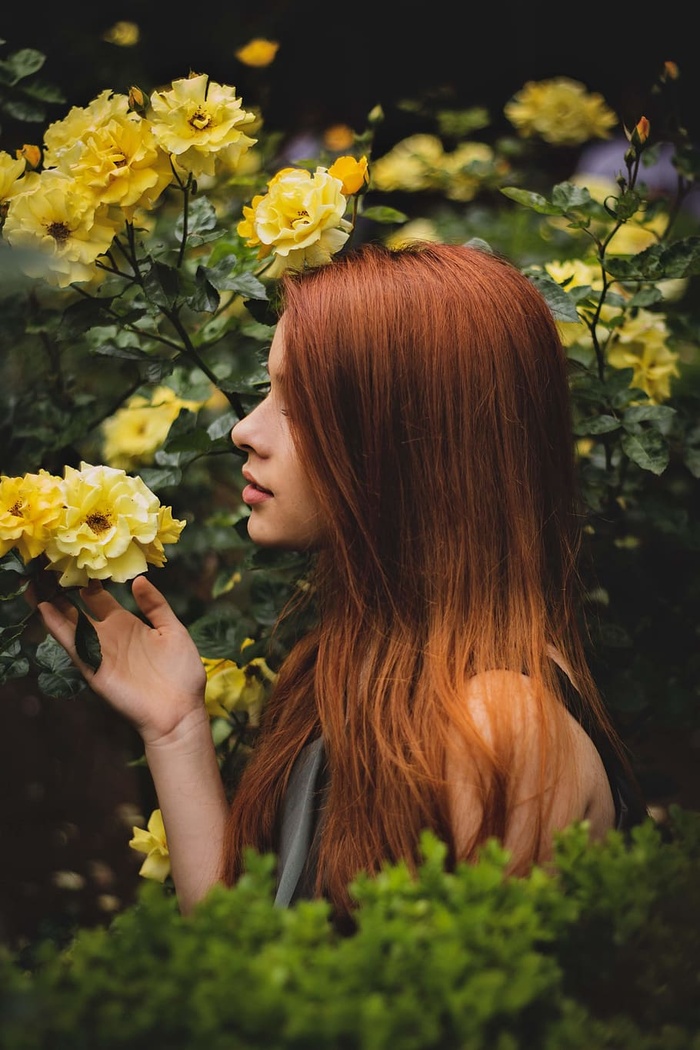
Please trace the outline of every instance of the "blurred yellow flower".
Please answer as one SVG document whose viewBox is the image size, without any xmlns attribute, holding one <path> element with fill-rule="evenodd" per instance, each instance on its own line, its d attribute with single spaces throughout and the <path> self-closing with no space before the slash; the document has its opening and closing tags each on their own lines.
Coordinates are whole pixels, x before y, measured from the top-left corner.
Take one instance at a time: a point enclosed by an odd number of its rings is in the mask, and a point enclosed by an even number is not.
<svg viewBox="0 0 700 1050">
<path fill-rule="evenodd" d="M 115 23 L 103 34 L 102 39 L 117 46 L 128 47 L 136 45 L 140 39 L 140 30 L 138 25 L 131 21 L 122 20 Z"/>
<path fill-rule="evenodd" d="M 668 348 L 667 343 L 669 335 L 664 315 L 640 308 L 634 316 L 625 321 L 623 325 L 614 330 L 607 356 L 608 363 L 616 368 L 633 368 L 633 375 L 630 386 L 643 390 L 653 402 L 658 403 L 670 398 L 670 379 L 680 375 L 677 364 L 679 355 Z"/>
<path fill-rule="evenodd" d="M 106 205 L 95 206 L 94 196 L 68 176 L 54 169 L 25 176 L 27 189 L 10 200 L 3 232 L 5 238 L 13 247 L 25 249 L 17 262 L 23 272 L 31 277 L 42 278 L 49 284 L 63 288 L 93 279 L 96 271 L 96 260 L 107 252 L 123 220 L 112 215 Z"/>
<path fill-rule="evenodd" d="M 210 717 L 227 718 L 232 711 L 247 711 L 251 725 L 257 725 L 267 692 L 268 687 L 276 678 L 264 659 L 259 657 L 241 665 L 229 659 L 214 659 L 201 657 L 207 677 L 205 692 L 205 704 Z M 250 644 L 250 640 L 246 640 L 241 647 L 241 652 Z"/>
<path fill-rule="evenodd" d="M 147 854 L 146 858 L 138 872 L 143 877 L 163 883 L 170 873 L 171 867 L 169 852 L 161 810 L 157 809 L 151 813 L 146 830 L 133 826 L 133 838 L 128 843 L 131 848 L 138 852 Z"/>
<path fill-rule="evenodd" d="M 416 192 L 427 191 L 440 191 L 450 200 L 467 201 L 474 198 L 485 180 L 507 169 L 502 161 L 498 161 L 492 148 L 485 143 L 473 142 L 462 142 L 453 151 L 445 151 L 441 140 L 433 134 L 418 133 L 401 140 L 387 153 L 372 163 L 372 187 L 385 192 L 400 191 Z"/>
<path fill-rule="evenodd" d="M 323 133 L 323 143 L 325 148 L 333 152 L 341 152 L 350 149 L 355 140 L 355 135 L 353 130 L 349 125 L 341 123 L 332 125 L 326 128 Z"/>
<path fill-rule="evenodd" d="M 346 196 L 351 196 L 359 192 L 369 181 L 368 164 L 367 157 L 356 158 L 352 156 L 343 156 L 336 159 L 328 170 L 330 175 L 341 180 L 342 184 L 342 193 Z"/>
<path fill-rule="evenodd" d="M 296 270 L 323 265 L 345 245 L 353 226 L 343 217 L 348 202 L 342 192 L 342 183 L 323 167 L 317 167 L 313 174 L 304 169 L 286 168 L 279 171 L 269 182 L 267 194 L 255 196 L 250 206 L 243 206 L 243 217 L 236 230 L 250 247 L 259 247 L 258 258 L 263 259 L 273 254 L 274 258 L 266 276 L 277 277 L 286 269 Z"/>
<path fill-rule="evenodd" d="M 60 517 L 62 510 L 62 498 L 61 479 L 41 469 L 36 475 L 31 473 L 20 477 L 0 476 L 0 557 L 15 547 L 19 556 L 25 564 L 42 553 L 45 548 L 52 527 Z"/>
<path fill-rule="evenodd" d="M 271 64 L 274 60 L 279 47 L 279 43 L 265 38 L 254 38 L 245 45 L 234 52 L 236 58 L 245 65 L 252 67 L 265 67 Z"/>
<path fill-rule="evenodd" d="M 444 153 L 441 140 L 433 135 L 420 133 L 410 136 L 400 141 L 388 152 L 372 163 L 372 185 L 377 189 L 388 192 L 399 190 L 418 191 L 429 189 L 434 185 L 434 171 L 441 163 Z"/>
<path fill-rule="evenodd" d="M 22 177 L 25 173 L 26 162 L 24 157 L 14 158 L 4 151 L 0 151 L 0 207 L 13 196 L 20 192 L 22 187 Z"/>
<path fill-rule="evenodd" d="M 604 285 L 600 264 L 592 264 L 577 258 L 562 261 L 556 260 L 545 263 L 544 268 L 547 274 L 567 291 L 589 287 L 590 291 L 585 301 L 581 299 L 577 304 L 577 311 L 581 320 L 577 322 L 569 321 L 558 321 L 557 325 L 563 345 L 567 347 L 576 344 L 583 346 L 592 346 L 591 327 Z M 601 325 L 595 330 L 600 343 L 606 342 L 609 330 L 607 326 L 621 313 L 622 307 L 604 302 L 598 314 Z M 611 289 L 619 295 L 626 295 L 618 285 L 613 285 Z"/>
<path fill-rule="evenodd" d="M 509 101 L 504 108 L 505 115 L 522 137 L 539 137 L 552 145 L 577 146 L 593 138 L 609 138 L 613 127 L 618 124 L 618 117 L 608 106 L 602 95 L 588 92 L 583 84 L 566 76 L 539 81 L 529 81 Z"/>
<path fill-rule="evenodd" d="M 440 242 L 441 238 L 433 222 L 426 218 L 419 218 L 407 223 L 387 237 L 385 242 L 387 246 L 393 249 L 417 241 L 427 241 Z"/>
<path fill-rule="evenodd" d="M 214 175 L 217 155 L 225 149 L 229 167 L 256 142 L 245 133 L 257 119 L 256 115 L 243 109 L 241 99 L 236 96 L 234 88 L 211 81 L 205 73 L 173 81 L 170 90 L 156 91 L 151 95 L 148 115 L 158 142 L 180 168 L 195 175 Z"/>
<path fill-rule="evenodd" d="M 62 513 L 51 529 L 45 550 L 51 569 L 61 573 L 59 584 L 64 587 L 85 586 L 90 578 L 111 579 L 117 582 L 124 582 L 145 571 L 148 564 L 163 564 L 162 543 L 175 542 L 186 523 L 172 518 L 170 508 L 162 508 L 156 495 L 151 492 L 140 477 L 130 477 L 122 470 L 100 465 L 95 466 L 82 462 L 79 470 L 66 465 L 62 485 Z"/>
<path fill-rule="evenodd" d="M 129 470 L 152 462 L 155 453 L 163 444 L 173 423 L 183 409 L 196 412 L 202 407 L 203 402 L 181 399 L 171 387 L 157 386 L 150 396 L 133 395 L 124 406 L 103 422 L 102 429 L 104 438 L 103 455 L 108 466 Z"/>
</svg>

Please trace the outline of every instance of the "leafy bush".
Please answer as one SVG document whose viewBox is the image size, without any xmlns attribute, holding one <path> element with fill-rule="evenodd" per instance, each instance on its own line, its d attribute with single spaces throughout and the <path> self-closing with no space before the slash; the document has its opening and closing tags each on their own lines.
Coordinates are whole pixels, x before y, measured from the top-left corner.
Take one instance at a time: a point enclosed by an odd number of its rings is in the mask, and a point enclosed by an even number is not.
<svg viewBox="0 0 700 1050">
<path fill-rule="evenodd" d="M 700 814 L 675 809 L 665 833 L 650 821 L 634 830 L 628 842 L 616 831 L 603 843 L 590 845 L 584 825 L 572 826 L 559 836 L 554 870 L 537 869 L 524 879 L 504 876 L 505 853 L 490 842 L 477 863 L 446 872 L 444 847 L 429 833 L 423 838 L 423 864 L 414 878 L 402 864 L 387 866 L 376 878 L 360 877 L 353 886 L 358 903 L 356 932 L 344 935 L 335 929 L 324 901 L 302 901 L 285 910 L 273 906 L 274 858 L 250 855 L 247 873 L 234 889 L 215 888 L 188 918 L 180 916 L 173 896 L 154 882 L 144 883 L 137 903 L 119 915 L 108 929 L 81 930 L 66 949 L 46 944 L 28 964 L 6 953 L 0 959 L 1 1004 L 0 1043 L 5 1050 L 138 1050 L 160 1046 L 175 1050 L 331 1048 L 335 1050 L 455 1050 L 548 1050 L 606 1048 L 618 1050 L 689 1050 L 700 1047 Z"/>
</svg>

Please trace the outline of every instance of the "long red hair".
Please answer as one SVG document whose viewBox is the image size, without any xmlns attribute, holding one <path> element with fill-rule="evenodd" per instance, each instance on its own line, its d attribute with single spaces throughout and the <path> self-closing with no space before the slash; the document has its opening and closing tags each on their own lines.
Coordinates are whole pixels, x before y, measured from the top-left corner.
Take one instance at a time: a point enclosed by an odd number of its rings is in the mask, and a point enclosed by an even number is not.
<svg viewBox="0 0 700 1050">
<path fill-rule="evenodd" d="M 536 718 L 562 769 L 570 757 L 560 725 L 567 716 L 551 652 L 555 650 L 569 670 L 588 716 L 614 739 L 587 665 L 579 624 L 578 517 L 566 358 L 549 308 L 531 282 L 512 264 L 487 250 L 458 245 L 422 244 L 395 250 L 369 244 L 283 282 L 285 401 L 299 454 L 325 520 L 326 540 L 315 561 L 312 591 L 319 623 L 289 654 L 266 710 L 262 734 L 232 802 L 225 854 L 225 879 L 233 882 L 241 872 L 244 847 L 275 852 L 281 808 L 292 765 L 305 744 L 322 733 L 329 764 L 330 784 L 319 856 L 317 888 L 342 912 L 350 906 L 347 885 L 360 870 L 376 872 L 385 860 L 416 862 L 420 830 L 431 827 L 459 859 L 449 812 L 448 756 L 456 738 L 473 766 L 483 800 L 480 828 L 463 854 L 469 859 L 489 835 L 503 838 L 508 824 L 518 749 L 518 721 L 506 696 L 498 699 L 488 742 L 464 700 L 472 675 L 497 668 L 526 673 L 534 686 Z M 542 759 L 541 820 L 534 822 L 525 852 L 532 863 L 539 858 L 547 804 Z"/>
</svg>

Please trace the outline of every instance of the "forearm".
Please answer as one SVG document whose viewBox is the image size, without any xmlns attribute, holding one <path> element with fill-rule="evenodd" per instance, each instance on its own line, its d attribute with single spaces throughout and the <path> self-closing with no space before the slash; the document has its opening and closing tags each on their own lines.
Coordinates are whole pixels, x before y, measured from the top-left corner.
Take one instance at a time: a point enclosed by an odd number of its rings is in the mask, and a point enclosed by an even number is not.
<svg viewBox="0 0 700 1050">
<path fill-rule="evenodd" d="M 146 745 L 145 752 L 163 818 L 171 863 L 171 871 L 181 911 L 187 914 L 219 879 L 225 828 L 229 808 L 220 774 L 208 718 L 203 710 L 202 714 L 194 713 L 166 739 Z"/>
</svg>

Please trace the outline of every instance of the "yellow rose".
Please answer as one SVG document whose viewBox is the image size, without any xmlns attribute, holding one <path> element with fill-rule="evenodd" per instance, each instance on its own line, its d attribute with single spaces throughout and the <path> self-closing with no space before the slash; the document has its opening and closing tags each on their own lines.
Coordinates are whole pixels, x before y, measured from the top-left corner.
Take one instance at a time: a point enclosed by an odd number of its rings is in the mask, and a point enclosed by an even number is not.
<svg viewBox="0 0 700 1050">
<path fill-rule="evenodd" d="M 64 587 L 85 586 L 90 578 L 107 579 L 124 582 L 145 571 L 149 563 L 162 564 L 160 532 L 172 537 L 176 525 L 181 529 L 185 522 L 175 522 L 160 506 L 158 499 L 139 477 L 129 477 L 123 470 L 81 463 L 80 470 L 66 466 L 61 488 L 63 505 L 61 516 L 53 526 L 45 550 L 51 569 L 61 573 L 59 584 Z"/>
<path fill-rule="evenodd" d="M 254 38 L 245 45 L 234 52 L 236 58 L 245 65 L 252 67 L 266 67 L 272 63 L 279 48 L 279 43 L 263 38 Z"/>
<path fill-rule="evenodd" d="M 630 386 L 643 390 L 653 402 L 658 403 L 670 398 L 670 379 L 680 375 L 677 364 L 679 354 L 668 349 L 667 342 L 669 335 L 664 315 L 640 308 L 636 314 L 614 331 L 607 357 L 609 364 L 616 368 L 633 368 L 633 375 Z"/>
<path fill-rule="evenodd" d="M 0 557 L 15 547 L 19 556 L 25 564 L 43 552 L 50 535 L 50 530 L 62 513 L 62 496 L 61 479 L 50 474 L 43 469 L 36 474 L 30 474 L 20 477 L 0 476 Z"/>
<path fill-rule="evenodd" d="M 69 148 L 61 150 L 57 166 L 83 187 L 93 193 L 98 203 L 120 205 L 130 222 L 137 207 L 152 208 L 163 191 L 175 179 L 169 157 L 157 144 L 150 124 L 134 113 L 111 118 L 107 123 L 93 126 Z"/>
<path fill-rule="evenodd" d="M 618 123 L 617 117 L 600 94 L 587 92 L 584 84 L 566 77 L 558 77 L 547 80 L 527 82 L 504 107 L 505 115 L 522 137 L 538 136 L 548 143 L 555 145 L 577 146 L 593 138 L 609 138 L 613 127 Z"/>
<path fill-rule="evenodd" d="M 203 403 L 179 398 L 171 387 L 160 386 L 154 389 L 150 397 L 133 395 L 124 406 L 102 423 L 102 430 L 104 437 L 103 455 L 107 465 L 130 471 L 138 466 L 151 463 L 155 453 L 163 444 L 173 423 L 183 409 L 197 412 Z"/>
<path fill-rule="evenodd" d="M 444 151 L 442 143 L 436 136 L 427 134 L 416 134 L 400 141 L 387 153 L 372 163 L 372 181 L 375 188 L 387 192 L 401 190 L 415 192 L 433 188 L 435 184 L 435 170 L 439 168 L 444 158 Z"/>
<path fill-rule="evenodd" d="M 54 169 L 39 174 L 33 173 L 25 177 L 28 189 L 10 200 L 3 233 L 6 240 L 14 247 L 25 250 L 19 255 L 18 265 L 29 277 L 42 278 L 49 284 L 63 288 L 75 283 L 91 281 L 95 277 L 97 259 L 108 251 L 123 219 L 112 217 L 107 205 L 96 206 L 93 194 L 66 175 Z"/>
<path fill-rule="evenodd" d="M 163 883 L 170 873 L 171 867 L 169 852 L 161 810 L 157 809 L 151 813 L 146 830 L 133 826 L 133 836 L 128 845 L 136 851 L 148 854 L 138 873 L 143 877 Z"/>
<path fill-rule="evenodd" d="M 49 125 L 44 134 L 44 165 L 48 168 L 59 167 L 64 154 L 74 148 L 75 144 L 87 138 L 95 128 L 105 126 L 113 119 L 123 119 L 127 117 L 129 109 L 129 101 L 128 96 L 105 89 L 85 107 L 73 106 L 64 118 Z"/>
<path fill-rule="evenodd" d="M 227 718 L 232 711 L 247 711 L 251 725 L 257 725 L 267 692 L 268 686 L 276 677 L 263 658 L 255 658 L 242 666 L 229 659 L 214 659 L 201 657 L 207 677 L 205 692 L 205 704 L 210 717 Z M 240 648 L 244 650 L 251 641 L 247 639 Z"/>
<path fill-rule="evenodd" d="M 271 254 L 275 257 L 267 272 L 267 276 L 277 276 L 287 269 L 296 270 L 323 265 L 345 245 L 352 227 L 351 223 L 343 218 L 347 203 L 342 191 L 342 183 L 321 166 L 313 174 L 303 169 L 286 168 L 277 173 L 269 183 L 267 194 L 255 196 L 250 208 L 244 208 L 244 218 L 238 226 L 238 234 L 246 239 L 249 246 L 260 246 L 259 258 L 265 258 Z"/>
<path fill-rule="evenodd" d="M 343 156 L 336 159 L 327 172 L 342 181 L 342 191 L 345 196 L 351 196 L 359 192 L 369 182 L 368 165 L 367 157 L 356 158 L 351 156 Z"/>
<path fill-rule="evenodd" d="M 148 115 L 157 141 L 164 150 L 171 155 L 180 168 L 195 175 L 214 175 L 217 155 L 225 150 L 229 167 L 244 155 L 256 141 L 245 133 L 257 119 L 256 114 L 243 110 L 241 98 L 236 97 L 234 88 L 211 81 L 207 75 L 201 74 L 173 81 L 170 91 L 155 91 L 151 96 Z"/>
</svg>

